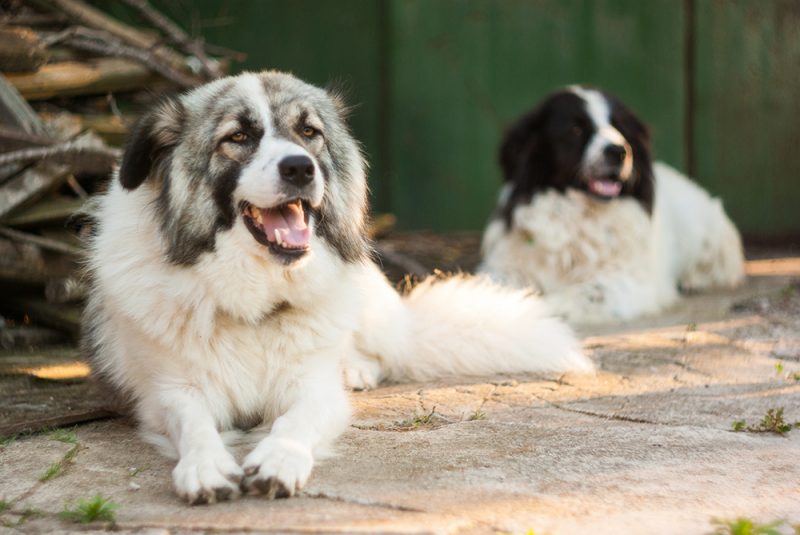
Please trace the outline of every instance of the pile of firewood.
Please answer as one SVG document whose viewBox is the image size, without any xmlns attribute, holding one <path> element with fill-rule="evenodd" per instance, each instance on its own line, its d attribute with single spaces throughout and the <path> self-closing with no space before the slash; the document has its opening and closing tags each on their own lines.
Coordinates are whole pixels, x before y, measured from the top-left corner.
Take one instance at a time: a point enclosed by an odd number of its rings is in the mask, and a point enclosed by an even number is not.
<svg viewBox="0 0 800 535">
<path fill-rule="evenodd" d="M 99 4 L 124 11 L 132 23 L 126 23 L 80 0 L 0 0 L 0 348 L 51 342 L 60 337 L 75 337 L 85 289 L 79 269 L 82 257 L 81 234 L 90 231 L 81 210 L 89 196 L 103 188 L 118 157 L 126 133 L 140 111 L 165 91 L 181 91 L 223 75 L 231 61 L 241 61 L 240 54 L 211 46 L 190 35 L 144 0 L 122 0 Z"/>
</svg>

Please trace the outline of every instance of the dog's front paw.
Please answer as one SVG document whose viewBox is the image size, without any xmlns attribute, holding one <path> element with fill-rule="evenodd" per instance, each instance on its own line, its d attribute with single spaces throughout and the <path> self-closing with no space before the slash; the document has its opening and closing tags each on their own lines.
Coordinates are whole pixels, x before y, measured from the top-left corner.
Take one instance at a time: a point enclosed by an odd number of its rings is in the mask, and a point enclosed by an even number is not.
<svg viewBox="0 0 800 535">
<path fill-rule="evenodd" d="M 227 500 L 237 497 L 240 491 L 240 485 L 245 473 L 228 451 L 224 450 L 213 452 L 199 452 L 187 455 L 180 459 L 173 471 L 173 481 L 177 494 L 191 504 L 204 504 Z"/>
<path fill-rule="evenodd" d="M 264 495 L 269 499 L 284 498 L 294 495 L 306 482 L 310 475 L 313 464 L 313 458 L 310 450 L 299 442 L 290 439 L 267 437 L 246 457 L 243 465 L 247 477 L 242 485 L 246 491 Z"/>
</svg>

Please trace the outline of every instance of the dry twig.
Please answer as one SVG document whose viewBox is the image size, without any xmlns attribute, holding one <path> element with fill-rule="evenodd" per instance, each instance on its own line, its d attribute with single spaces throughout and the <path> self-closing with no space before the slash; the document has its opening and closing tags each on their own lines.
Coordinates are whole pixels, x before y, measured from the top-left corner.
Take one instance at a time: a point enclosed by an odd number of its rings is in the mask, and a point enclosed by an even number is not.
<svg viewBox="0 0 800 535">
<path fill-rule="evenodd" d="M 218 78 L 223 75 L 217 62 L 212 60 L 207 56 L 202 39 L 192 39 L 174 22 L 152 7 L 147 0 L 122 0 L 127 4 L 137 10 L 140 15 L 154 26 L 162 31 L 170 42 L 198 59 L 206 75 L 212 79 Z"/>
<path fill-rule="evenodd" d="M 110 159 L 117 159 L 121 154 L 121 150 L 94 143 L 87 142 L 83 137 L 79 139 L 56 144 L 49 146 L 27 148 L 0 154 L 0 166 L 11 163 L 28 162 L 36 160 L 45 160 L 55 158 L 60 156 L 90 153 L 106 156 Z"/>
<path fill-rule="evenodd" d="M 107 56 L 121 57 L 137 61 L 171 81 L 182 87 L 187 88 L 198 85 L 198 80 L 174 68 L 157 54 L 149 50 L 129 45 L 109 33 L 102 30 L 96 30 L 80 26 L 73 26 L 44 39 L 43 42 L 48 46 L 61 42 L 71 47 Z"/>
</svg>

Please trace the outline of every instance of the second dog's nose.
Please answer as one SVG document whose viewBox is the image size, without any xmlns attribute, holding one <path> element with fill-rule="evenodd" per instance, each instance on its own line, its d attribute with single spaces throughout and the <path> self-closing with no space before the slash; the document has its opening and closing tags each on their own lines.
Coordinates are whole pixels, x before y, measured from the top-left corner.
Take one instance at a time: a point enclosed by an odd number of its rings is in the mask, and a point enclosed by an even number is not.
<svg viewBox="0 0 800 535">
<path fill-rule="evenodd" d="M 284 157 L 278 164 L 279 173 L 282 179 L 298 187 L 305 186 L 313 180 L 314 176 L 314 164 L 308 156 L 300 155 Z"/>
<path fill-rule="evenodd" d="M 626 150 L 624 146 L 615 144 L 610 144 L 605 147 L 603 153 L 605 157 L 607 163 L 612 164 L 618 164 L 622 163 L 626 155 Z"/>
</svg>

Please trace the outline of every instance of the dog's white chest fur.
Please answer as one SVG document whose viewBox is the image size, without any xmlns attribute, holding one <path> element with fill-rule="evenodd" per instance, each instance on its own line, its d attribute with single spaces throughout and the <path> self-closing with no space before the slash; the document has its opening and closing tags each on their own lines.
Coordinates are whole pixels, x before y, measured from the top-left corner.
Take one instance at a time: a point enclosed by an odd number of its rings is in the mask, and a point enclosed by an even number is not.
<svg viewBox="0 0 800 535">
<path fill-rule="evenodd" d="M 608 202 L 597 200 L 582 192 L 570 190 L 563 194 L 552 190 L 535 196 L 531 203 L 518 206 L 514 211 L 512 229 L 507 232 L 504 221 L 496 220 L 491 223 L 484 238 L 486 259 L 484 267 L 505 282 L 517 286 L 533 285 L 546 293 L 556 292 L 582 281 L 600 272 L 619 269 L 633 262 L 645 273 L 647 269 L 648 241 L 651 230 L 650 218 L 634 199 L 618 199 Z"/>
<path fill-rule="evenodd" d="M 743 260 L 741 242 L 737 231 L 725 214 L 720 202 L 669 166 L 655 163 L 656 193 L 653 215 L 648 214 L 635 199 L 622 197 L 602 202 L 583 192 L 570 190 L 563 194 L 552 190 L 534 196 L 530 203 L 518 205 L 514 210 L 511 230 L 498 218 L 491 222 L 483 237 L 484 260 L 480 269 L 496 279 L 518 287 L 532 286 L 545 293 L 544 297 L 554 311 L 577 323 L 599 323 L 616 320 L 626 320 L 645 314 L 655 313 L 674 302 L 678 295 L 678 289 L 695 290 L 717 285 L 735 285 L 743 278 Z"/>
<path fill-rule="evenodd" d="M 153 219 L 139 217 L 153 206 L 145 189 L 128 192 L 113 184 L 100 215 L 105 222 L 94 242 L 96 257 L 104 259 L 94 269 L 103 290 L 105 312 L 112 320 L 102 328 L 109 330 L 102 339 L 113 346 L 104 362 L 105 372 L 131 388 L 151 384 L 150 377 L 192 385 L 209 394 L 215 402 L 209 404 L 219 428 L 227 428 L 243 420 L 273 419 L 292 403 L 292 379 L 320 353 L 331 355 L 333 369 L 358 320 L 361 297 L 348 280 L 350 269 L 329 254 L 324 244 L 318 244 L 314 254 L 328 258 L 309 258 L 305 265 L 289 273 L 257 256 L 249 255 L 239 241 L 252 240 L 239 226 L 218 236 L 217 254 L 207 256 L 190 268 L 173 266 L 163 258 L 157 226 Z M 164 429 L 163 412 L 144 412 L 139 415 L 152 429 Z M 330 299 L 318 299 L 322 287 Z"/>
</svg>

